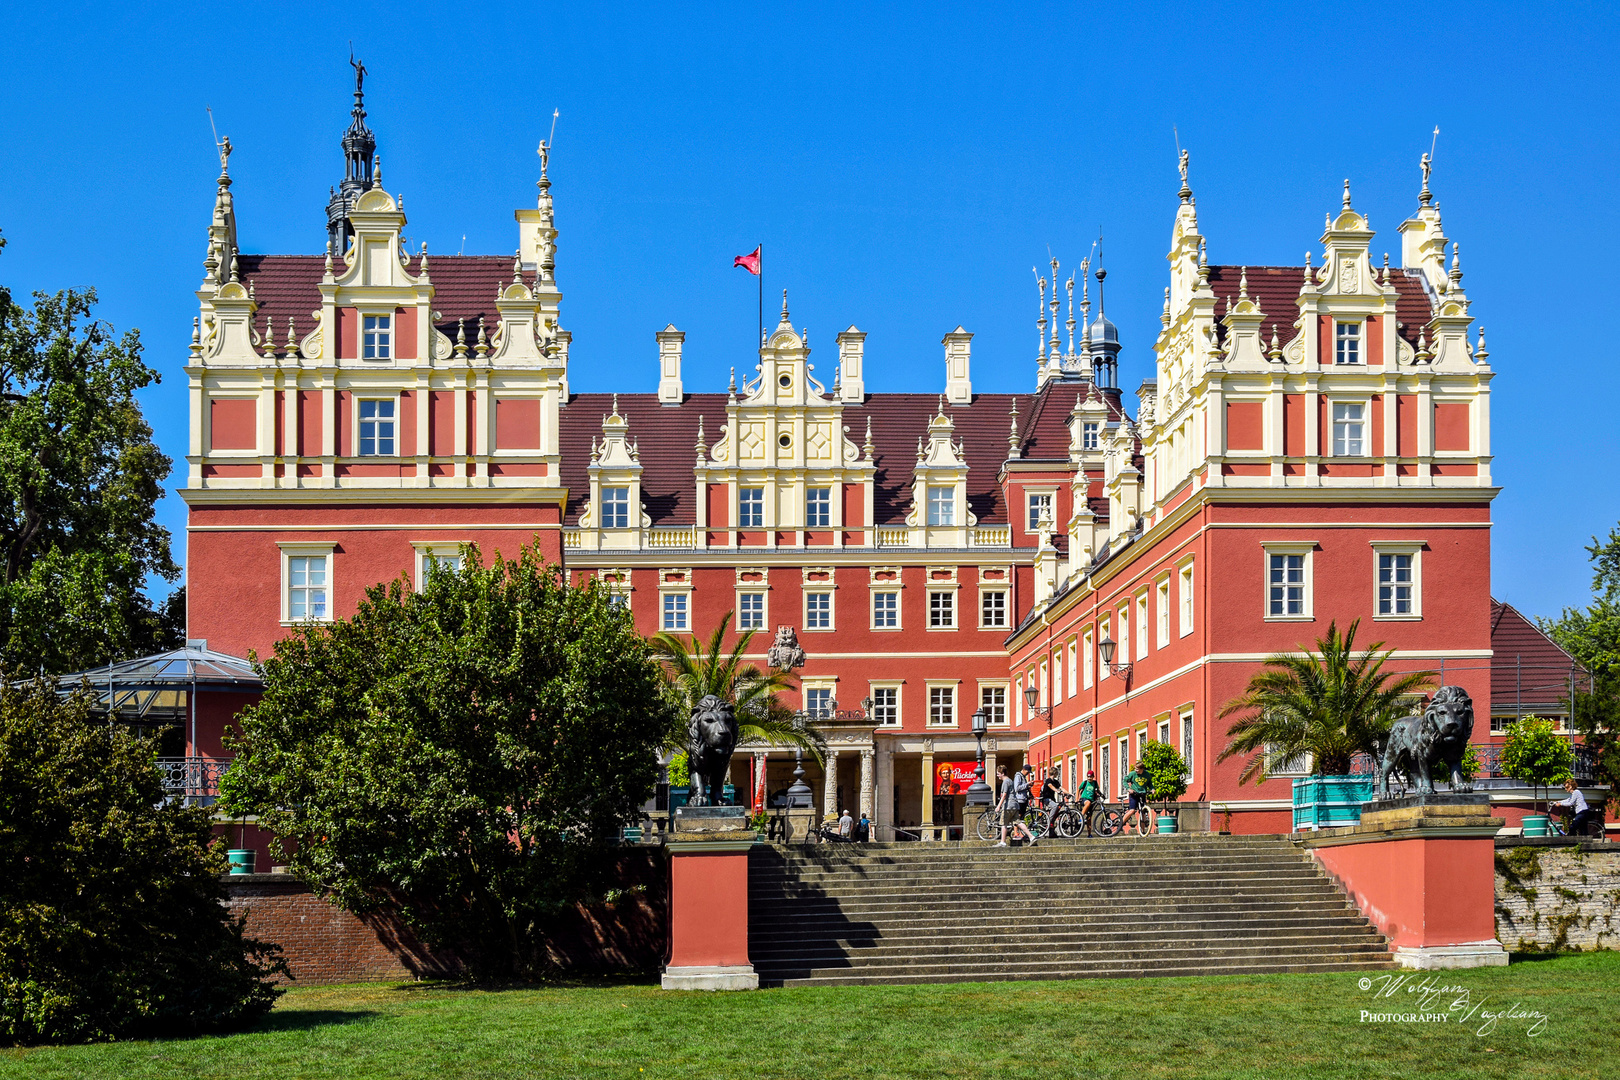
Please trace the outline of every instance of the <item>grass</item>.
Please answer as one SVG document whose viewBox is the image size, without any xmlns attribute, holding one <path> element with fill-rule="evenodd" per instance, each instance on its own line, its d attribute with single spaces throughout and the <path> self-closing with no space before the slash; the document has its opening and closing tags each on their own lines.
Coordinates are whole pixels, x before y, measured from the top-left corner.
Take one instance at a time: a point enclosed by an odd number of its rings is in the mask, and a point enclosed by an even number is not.
<svg viewBox="0 0 1620 1080">
<path fill-rule="evenodd" d="M 225 1037 L 0 1051 L 0 1078 L 317 1078 L 413 1080 L 532 1077 L 697 1078 L 989 1077 L 1184 1078 L 1447 1077 L 1595 1077 L 1611 1068 L 1617 1029 L 1612 1006 L 1620 986 L 1620 954 L 1601 953 L 1517 960 L 1510 968 L 1392 975 L 1409 979 L 1389 998 L 1359 987 L 1359 974 L 791 989 L 729 994 L 667 993 L 645 984 L 601 983 L 491 991 L 432 984 L 372 984 L 291 989 L 257 1030 Z M 1466 1023 L 1362 1022 L 1361 1011 L 1416 1013 L 1420 995 L 1406 989 L 1424 980 L 1466 988 L 1473 1013 Z M 1530 1036 L 1531 1019 L 1502 1019 L 1481 1035 L 1488 1014 L 1514 1006 L 1547 1015 L 1543 1031 Z"/>
</svg>

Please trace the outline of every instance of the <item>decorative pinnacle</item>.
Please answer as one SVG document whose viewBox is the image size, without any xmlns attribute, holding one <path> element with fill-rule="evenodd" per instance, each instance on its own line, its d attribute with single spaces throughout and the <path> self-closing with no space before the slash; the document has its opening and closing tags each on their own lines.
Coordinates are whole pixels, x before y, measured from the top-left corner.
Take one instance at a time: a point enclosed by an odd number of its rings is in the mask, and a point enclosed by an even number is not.
<svg viewBox="0 0 1620 1080">
<path fill-rule="evenodd" d="M 1420 160 L 1420 167 L 1422 175 L 1422 184 L 1420 192 L 1420 205 L 1427 208 L 1432 200 L 1432 194 L 1429 186 L 1429 182 L 1432 165 L 1432 161 L 1430 153 L 1424 153 Z"/>
<path fill-rule="evenodd" d="M 1248 291 L 1246 269 L 1246 265 L 1241 269 L 1240 284 L 1240 299 L 1248 299 Z"/>
<path fill-rule="evenodd" d="M 1271 337 L 1270 348 L 1267 355 L 1273 361 L 1280 361 L 1282 354 L 1277 331 L 1274 325 Z"/>
<path fill-rule="evenodd" d="M 1350 181 L 1347 177 L 1344 181 L 1344 186 L 1342 206 L 1345 211 L 1351 209 L 1351 200 Z"/>
<path fill-rule="evenodd" d="M 700 459 L 706 455 L 707 448 L 706 443 L 704 425 L 704 418 L 701 413 L 699 416 L 699 427 L 697 435 L 697 442 L 695 448 L 697 454 Z"/>
<path fill-rule="evenodd" d="M 380 154 L 373 154 L 373 180 L 372 187 L 379 189 L 382 187 L 382 182 L 380 162 Z"/>
<path fill-rule="evenodd" d="M 736 391 L 735 368 L 734 366 L 730 368 L 730 376 L 728 388 L 728 392 L 734 395 Z"/>
<path fill-rule="evenodd" d="M 466 357 L 468 351 L 466 346 L 465 325 L 465 318 L 458 318 L 457 323 L 457 329 L 456 342 L 454 351 L 456 357 L 461 358 Z"/>
<path fill-rule="evenodd" d="M 1489 355 L 1486 345 L 1485 333 L 1482 324 L 1478 331 L 1478 342 L 1474 352 L 1474 358 L 1477 363 L 1484 363 Z"/>
<path fill-rule="evenodd" d="M 419 261 L 419 275 L 426 275 L 428 272 L 428 255 L 427 244 L 424 240 L 421 245 Z"/>
<path fill-rule="evenodd" d="M 1383 274 L 1382 283 L 1386 288 L 1390 283 L 1390 276 L 1389 255 L 1386 251 L 1383 255 Z"/>
<path fill-rule="evenodd" d="M 1020 441 L 1018 426 L 1018 413 L 1016 396 L 1013 396 L 1010 413 L 1011 419 L 1008 441 L 1009 450 L 1016 450 Z"/>
<path fill-rule="evenodd" d="M 1170 304 L 1170 291 L 1169 287 L 1165 287 L 1164 292 L 1164 300 L 1161 315 L 1161 324 L 1167 328 L 1171 321 Z"/>
<path fill-rule="evenodd" d="M 1181 202 L 1185 204 L 1190 202 L 1193 194 L 1189 184 L 1188 177 L 1190 158 L 1189 152 L 1185 150 L 1180 150 L 1178 156 L 1178 165 L 1181 181 L 1181 186 L 1178 194 Z"/>
<path fill-rule="evenodd" d="M 200 346 L 201 337 L 200 332 L 200 317 L 194 316 L 193 325 L 193 332 L 191 342 L 192 346 L 196 347 Z"/>
<path fill-rule="evenodd" d="M 514 253 L 514 266 L 513 264 L 514 275 L 513 284 L 522 284 L 521 265 L 521 251 L 520 249 Z"/>
<path fill-rule="evenodd" d="M 229 278 L 229 282 L 239 282 L 238 269 L 238 261 L 236 255 L 232 254 L 230 263 Z M 1454 258 L 1454 268 L 1456 266 Z"/>
<path fill-rule="evenodd" d="M 286 355 L 291 356 L 296 355 L 298 350 L 296 333 L 293 316 L 288 317 L 287 337 L 285 347 Z"/>
<path fill-rule="evenodd" d="M 1459 287 L 1463 276 L 1460 266 L 1460 245 L 1454 241 L 1452 246 L 1453 254 L 1451 266 L 1448 276 L 1453 287 Z M 234 258 L 233 260 L 233 280 L 234 278 Z"/>
<path fill-rule="evenodd" d="M 790 324 L 790 320 L 788 306 L 788 291 L 784 287 L 783 292 L 781 315 L 781 322 Z"/>
<path fill-rule="evenodd" d="M 486 333 L 485 322 L 484 316 L 480 314 L 478 322 L 478 332 L 476 348 L 477 355 L 481 358 L 486 357 L 488 350 L 487 345 L 488 341 Z"/>
<path fill-rule="evenodd" d="M 615 392 L 612 397 L 612 416 L 616 417 L 619 415 L 618 396 Z"/>
<path fill-rule="evenodd" d="M 865 435 L 863 445 L 863 452 L 868 460 L 872 460 L 875 450 L 875 445 L 873 440 L 870 414 L 866 419 L 866 424 Z"/>
</svg>

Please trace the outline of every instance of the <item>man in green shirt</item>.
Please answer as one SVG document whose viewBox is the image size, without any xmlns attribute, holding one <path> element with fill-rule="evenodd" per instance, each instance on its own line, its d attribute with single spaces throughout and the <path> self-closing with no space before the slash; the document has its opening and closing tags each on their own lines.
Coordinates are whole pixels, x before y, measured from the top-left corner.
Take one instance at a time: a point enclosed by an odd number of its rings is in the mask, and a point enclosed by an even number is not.
<svg viewBox="0 0 1620 1080">
<path fill-rule="evenodd" d="M 1139 813 L 1145 819 L 1147 812 L 1148 777 L 1144 764 L 1139 761 L 1134 771 L 1128 774 L 1126 778 L 1128 790 L 1128 808 L 1121 825 L 1127 828 Z"/>
<path fill-rule="evenodd" d="M 1102 792 L 1096 780 L 1094 771 L 1088 771 L 1085 779 L 1078 789 L 1077 796 L 1085 829 L 1088 834 L 1092 832 L 1091 821 L 1092 810 L 1102 799 Z"/>
</svg>

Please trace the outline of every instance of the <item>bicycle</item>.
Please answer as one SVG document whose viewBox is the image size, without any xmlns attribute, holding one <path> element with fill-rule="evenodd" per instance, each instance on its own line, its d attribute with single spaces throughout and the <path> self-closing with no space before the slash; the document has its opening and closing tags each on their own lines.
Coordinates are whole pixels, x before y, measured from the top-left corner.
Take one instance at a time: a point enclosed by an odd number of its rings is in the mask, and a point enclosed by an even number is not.
<svg viewBox="0 0 1620 1080">
<path fill-rule="evenodd" d="M 1150 830 L 1150 810 L 1145 802 L 1136 812 L 1134 825 L 1127 825 L 1124 819 L 1130 812 L 1125 804 L 1115 807 L 1105 805 L 1093 814 L 1093 828 L 1097 835 L 1111 837 L 1123 831 L 1129 833 L 1133 828 L 1137 835 L 1146 836 Z"/>
<path fill-rule="evenodd" d="M 1047 837 L 1051 829 L 1051 815 L 1036 803 L 1032 801 L 1020 820 L 1028 827 L 1033 837 L 1037 840 Z M 989 841 L 999 840 L 1002 826 L 1001 816 L 993 808 L 980 817 L 977 828 L 978 839 Z M 1008 829 L 1010 835 L 1013 827 L 1009 825 Z"/>
<path fill-rule="evenodd" d="M 1087 820 L 1076 797 L 1066 793 L 1062 796 L 1057 808 L 1050 813 L 1052 834 L 1060 838 L 1071 839 L 1084 835 L 1094 833 L 1093 822 Z M 1091 816 L 1094 820 L 1101 809 L 1094 807 Z"/>
<path fill-rule="evenodd" d="M 1550 820 L 1549 824 L 1553 835 L 1560 836 L 1583 835 L 1589 838 L 1603 839 L 1606 835 L 1606 829 L 1601 817 L 1594 818 L 1586 823 L 1586 832 L 1582 834 L 1574 834 L 1570 832 L 1573 822 L 1573 815 L 1567 814 L 1560 814 Z"/>
</svg>

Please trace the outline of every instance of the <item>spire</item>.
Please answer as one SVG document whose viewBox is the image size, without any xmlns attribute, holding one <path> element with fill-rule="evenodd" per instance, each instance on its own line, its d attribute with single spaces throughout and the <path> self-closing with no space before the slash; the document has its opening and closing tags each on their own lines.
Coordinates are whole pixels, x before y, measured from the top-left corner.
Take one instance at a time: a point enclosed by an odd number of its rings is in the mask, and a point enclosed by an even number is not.
<svg viewBox="0 0 1620 1080">
<path fill-rule="evenodd" d="M 1018 456 L 1017 452 L 1021 441 L 1018 426 L 1018 418 L 1017 399 L 1015 394 L 1012 400 L 1010 413 L 1011 417 L 1010 429 L 1008 437 L 1009 458 Z"/>
<path fill-rule="evenodd" d="M 1054 255 L 1050 260 L 1050 265 L 1052 269 L 1052 292 L 1049 304 L 1051 315 L 1051 329 L 1050 350 L 1051 358 L 1055 363 L 1060 353 L 1059 321 L 1058 316 L 1061 306 L 1058 294 L 1058 277 L 1059 261 Z"/>
<path fill-rule="evenodd" d="M 348 212 L 358 195 L 381 182 L 377 167 L 376 139 L 364 121 L 367 115 L 364 105 L 363 81 L 367 73 L 365 66 L 351 55 L 350 62 L 355 74 L 354 102 L 351 108 L 351 122 L 341 139 L 345 163 L 345 175 L 330 199 L 327 210 L 329 238 L 335 251 L 345 253 L 353 230 L 347 219 Z"/>
</svg>

